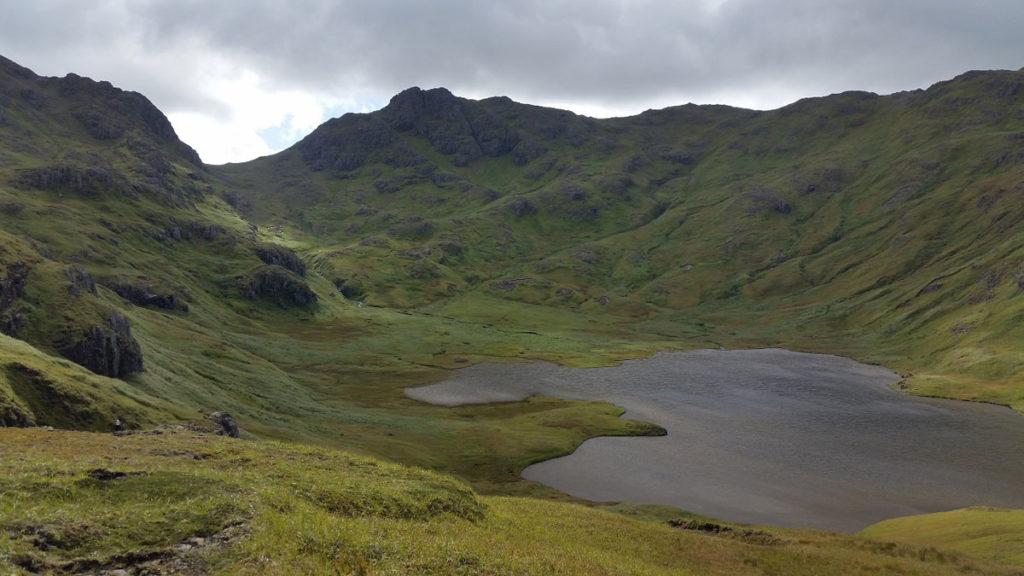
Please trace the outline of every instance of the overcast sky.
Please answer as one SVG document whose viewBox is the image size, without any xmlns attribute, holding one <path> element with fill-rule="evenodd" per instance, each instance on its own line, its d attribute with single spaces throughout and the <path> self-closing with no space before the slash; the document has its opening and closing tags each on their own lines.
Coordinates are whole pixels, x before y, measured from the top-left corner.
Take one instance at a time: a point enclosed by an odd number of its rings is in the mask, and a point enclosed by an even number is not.
<svg viewBox="0 0 1024 576">
<path fill-rule="evenodd" d="M 195 0 L 0 0 L 0 53 L 42 75 L 59 76 L 72 72 L 143 93 L 168 115 L 180 136 L 209 163 L 242 161 L 283 149 L 329 118 L 348 112 L 378 110 L 396 93 L 411 86 L 443 87 L 470 99 L 504 94 L 520 102 L 564 108 L 595 117 L 631 115 L 647 109 L 694 102 L 772 109 L 804 97 L 857 89 L 885 93 L 925 87 L 972 69 L 1019 69 L 1024 66 L 1024 0 L 1011 0 Z"/>
</svg>

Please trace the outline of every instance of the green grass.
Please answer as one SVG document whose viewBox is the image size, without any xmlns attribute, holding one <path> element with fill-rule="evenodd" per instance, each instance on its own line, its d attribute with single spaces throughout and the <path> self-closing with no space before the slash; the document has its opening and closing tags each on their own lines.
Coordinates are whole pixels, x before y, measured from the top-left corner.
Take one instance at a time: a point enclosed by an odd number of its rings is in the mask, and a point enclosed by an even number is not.
<svg viewBox="0 0 1024 576">
<path fill-rule="evenodd" d="M 873 525 L 860 532 L 862 536 L 874 540 L 953 551 L 1024 568 L 1024 511 L 977 507 L 940 513 L 892 519 Z"/>
<path fill-rule="evenodd" d="M 664 519 L 684 515 L 664 508 L 627 515 L 611 510 L 526 498 L 480 496 L 456 478 L 332 450 L 276 443 L 235 440 L 173 427 L 125 436 L 41 430 L 0 430 L 0 530 L 9 535 L 0 541 L 0 567 L 5 573 L 22 574 L 53 571 L 162 570 L 218 574 L 752 574 L 1008 574 L 1012 567 L 966 554 L 898 544 L 879 544 L 855 536 L 738 526 L 717 534 L 671 527 Z"/>
</svg>

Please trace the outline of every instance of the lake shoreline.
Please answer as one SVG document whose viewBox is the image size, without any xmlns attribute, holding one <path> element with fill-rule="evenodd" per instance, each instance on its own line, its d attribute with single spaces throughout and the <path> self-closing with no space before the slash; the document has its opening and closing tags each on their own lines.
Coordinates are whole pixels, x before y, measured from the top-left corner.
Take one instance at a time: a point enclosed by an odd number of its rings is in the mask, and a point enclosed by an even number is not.
<svg viewBox="0 0 1024 576">
<path fill-rule="evenodd" d="M 1006 486 L 1006 478 L 987 461 L 980 466 L 990 477 L 972 501 L 945 487 L 970 483 L 943 452 L 943 441 L 963 448 L 959 457 L 972 467 L 972 454 L 983 448 L 972 434 L 989 416 L 970 421 L 974 409 L 954 408 L 942 400 L 907 394 L 893 387 L 901 376 L 884 367 L 863 364 L 841 356 L 804 353 L 774 348 L 751 350 L 708 350 L 659 352 L 647 358 L 625 360 L 617 366 L 575 369 L 544 362 L 477 365 L 457 370 L 450 380 L 405 391 L 410 398 L 446 406 L 521 401 L 535 395 L 610 402 L 626 410 L 622 416 L 644 420 L 666 428 L 667 441 L 646 437 L 641 451 L 625 437 L 596 437 L 581 443 L 571 454 L 536 463 L 523 470 L 522 476 L 587 500 L 664 503 L 729 521 L 854 531 L 882 519 L 975 504 L 1024 506 L 1024 490 Z M 945 433 L 930 418 L 972 433 L 931 441 L 915 456 L 915 434 L 940 437 Z M 1012 413 L 1014 423 L 999 415 L 1000 425 L 1024 430 L 1016 412 L 996 404 L 958 402 Z M 873 462 L 882 457 L 890 459 L 895 472 Z M 902 430 L 900 421 L 912 422 L 912 430 Z M 875 412 L 860 409 L 861 404 L 874 406 Z M 664 466 L 643 460 L 643 453 Z"/>
</svg>

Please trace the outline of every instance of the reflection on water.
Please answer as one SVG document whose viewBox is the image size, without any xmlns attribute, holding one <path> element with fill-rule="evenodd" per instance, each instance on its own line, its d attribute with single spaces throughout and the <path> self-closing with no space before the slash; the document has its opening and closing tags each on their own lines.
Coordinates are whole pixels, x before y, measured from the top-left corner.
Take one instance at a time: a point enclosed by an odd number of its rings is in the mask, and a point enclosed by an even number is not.
<svg viewBox="0 0 1024 576">
<path fill-rule="evenodd" d="M 706 350 L 666 353 L 608 368 L 572 369 L 546 363 L 477 365 L 458 371 L 450 381 L 406 391 L 412 398 L 447 405 L 521 399 L 536 394 L 612 402 L 627 409 L 626 416 L 659 423 L 669 434 L 659 438 L 600 438 L 587 441 L 574 454 L 528 467 L 522 476 L 589 500 L 664 503 L 725 520 L 853 531 L 885 518 L 978 505 L 1024 507 L 1024 419 L 1006 408 L 991 405 L 912 397 L 888 388 L 898 377 L 888 369 L 860 364 L 846 358 L 772 350 L 741 351 Z"/>
</svg>

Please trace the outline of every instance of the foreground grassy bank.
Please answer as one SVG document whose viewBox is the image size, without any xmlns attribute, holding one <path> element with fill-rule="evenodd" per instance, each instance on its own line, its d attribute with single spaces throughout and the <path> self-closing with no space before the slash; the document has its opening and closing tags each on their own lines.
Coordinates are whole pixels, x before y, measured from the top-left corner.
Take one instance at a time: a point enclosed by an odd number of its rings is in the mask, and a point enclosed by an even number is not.
<svg viewBox="0 0 1024 576">
<path fill-rule="evenodd" d="M 942 547 L 924 548 L 827 533 L 714 525 L 673 512 L 674 522 L 664 522 L 669 513 L 628 515 L 580 505 L 519 498 L 481 496 L 453 477 L 326 449 L 229 439 L 178 427 L 125 436 L 35 429 L 0 429 L 0 569 L 6 574 L 174 571 L 187 574 L 844 574 L 1021 574 L 1022 566 L 1002 563 L 1020 558 L 987 553 L 983 559 Z"/>
</svg>

